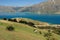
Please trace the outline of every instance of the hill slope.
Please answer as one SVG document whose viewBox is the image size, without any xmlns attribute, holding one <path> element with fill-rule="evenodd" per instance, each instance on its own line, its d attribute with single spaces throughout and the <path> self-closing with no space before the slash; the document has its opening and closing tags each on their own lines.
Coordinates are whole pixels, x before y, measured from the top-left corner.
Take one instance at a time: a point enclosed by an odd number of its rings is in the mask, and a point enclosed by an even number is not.
<svg viewBox="0 0 60 40">
<path fill-rule="evenodd" d="M 16 10 L 11 9 L 14 7 L 4 6 L 0 6 L 0 12 L 14 12 Z"/>
<path fill-rule="evenodd" d="M 33 5 L 29 7 L 14 7 L 4 6 L 0 6 L 0 12 L 34 12 L 39 13 L 43 13 L 47 14 L 45 13 L 51 14 L 56 13 L 60 13 L 60 0 L 47 0 L 49 1 L 42 2 L 38 4 Z"/>
<path fill-rule="evenodd" d="M 19 10 L 24 7 L 18 7 L 6 6 L 0 6 L 0 12 L 18 12 L 18 10 Z"/>
<path fill-rule="evenodd" d="M 25 24 L 24 24 L 13 22 L 2 20 L 0 20 L 0 40 L 46 40 L 46 39 L 43 34 L 45 33 L 48 31 L 44 29 L 45 30 L 38 29 L 38 30 L 43 32 L 44 33 L 42 34 L 37 33 L 33 32 L 34 28 Z M 6 27 L 10 25 L 14 25 L 13 26 L 15 29 L 15 31 L 10 31 L 6 30 Z M 58 39 L 55 40 L 60 40 L 60 36 L 56 34 L 53 34 L 53 37 Z"/>
<path fill-rule="evenodd" d="M 60 0 L 54 0 L 56 1 L 51 0 L 53 1 L 49 0 L 48 1 L 37 4 L 34 5 L 30 7 L 26 8 L 23 10 L 21 11 L 24 12 L 31 12 L 44 13 L 51 13 L 49 14 L 53 13 L 60 12 Z"/>
<path fill-rule="evenodd" d="M 45 40 L 45 39 L 42 35 L 36 34 L 33 32 L 33 29 L 35 29 L 27 25 L 18 23 L 12 22 L 1 20 L 0 21 L 0 40 Z M 13 25 L 15 29 L 15 31 L 14 31 L 10 32 L 12 31 L 8 31 L 7 32 L 6 27 L 10 25 Z"/>
</svg>

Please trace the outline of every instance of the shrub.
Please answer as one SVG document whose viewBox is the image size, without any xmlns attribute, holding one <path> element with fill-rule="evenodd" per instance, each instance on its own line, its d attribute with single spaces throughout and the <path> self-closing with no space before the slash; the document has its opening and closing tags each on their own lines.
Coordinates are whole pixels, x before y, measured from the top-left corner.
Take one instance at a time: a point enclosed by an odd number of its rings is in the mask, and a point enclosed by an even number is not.
<svg viewBox="0 0 60 40">
<path fill-rule="evenodd" d="M 19 21 L 19 23 L 29 24 L 25 21 L 21 21 L 23 20 Z"/>
<path fill-rule="evenodd" d="M 48 37 L 52 36 L 51 30 L 48 30 L 48 32 L 44 34 L 44 37 Z"/>
<path fill-rule="evenodd" d="M 55 29 L 53 32 L 59 35 L 60 35 L 60 29 Z"/>
<path fill-rule="evenodd" d="M 8 21 L 13 21 L 10 19 L 8 19 Z"/>
<path fill-rule="evenodd" d="M 16 18 L 15 20 L 14 18 L 14 22 L 17 22 Z"/>
<path fill-rule="evenodd" d="M 27 25 L 34 26 L 34 23 L 30 22 L 27 23 L 29 24 Z"/>
<path fill-rule="evenodd" d="M 14 31 L 14 27 L 12 26 L 10 26 L 6 28 L 8 31 Z"/>
<path fill-rule="evenodd" d="M 3 18 L 3 20 L 8 20 L 5 18 Z"/>
<path fill-rule="evenodd" d="M 41 30 L 40 32 L 39 30 L 39 34 L 42 34 Z"/>
</svg>

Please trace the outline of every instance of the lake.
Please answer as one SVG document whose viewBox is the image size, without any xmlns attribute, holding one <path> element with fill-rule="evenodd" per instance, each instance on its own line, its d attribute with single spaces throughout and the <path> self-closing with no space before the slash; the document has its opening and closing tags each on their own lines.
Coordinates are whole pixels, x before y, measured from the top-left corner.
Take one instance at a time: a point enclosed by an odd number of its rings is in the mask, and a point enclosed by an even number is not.
<svg viewBox="0 0 60 40">
<path fill-rule="evenodd" d="M 35 20 L 42 21 L 43 22 L 47 22 L 53 24 L 60 24 L 60 15 L 56 14 L 49 15 L 47 14 L 40 14 L 34 13 L 24 12 L 20 12 L 12 13 L 0 12 L 0 18 L 29 18 Z"/>
</svg>

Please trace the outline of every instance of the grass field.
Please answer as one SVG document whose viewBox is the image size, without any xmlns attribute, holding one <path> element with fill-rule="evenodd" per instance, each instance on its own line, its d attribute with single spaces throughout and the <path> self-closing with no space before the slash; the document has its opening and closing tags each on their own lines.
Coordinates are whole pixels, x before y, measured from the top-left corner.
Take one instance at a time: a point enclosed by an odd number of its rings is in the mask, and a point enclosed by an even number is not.
<svg viewBox="0 0 60 40">
<path fill-rule="evenodd" d="M 24 24 L 13 22 L 2 20 L 0 20 L 0 40 L 46 40 L 46 38 L 42 35 L 44 34 L 35 33 L 33 32 L 34 28 L 25 24 Z M 14 31 L 10 31 L 6 30 L 6 27 L 10 25 L 11 25 L 16 29 Z M 56 34 L 52 34 L 54 35 L 52 36 L 56 38 L 56 40 L 60 40 L 60 36 Z M 42 29 L 38 30 L 40 29 L 37 30 L 44 32 L 48 32 L 45 30 L 40 30 Z"/>
</svg>

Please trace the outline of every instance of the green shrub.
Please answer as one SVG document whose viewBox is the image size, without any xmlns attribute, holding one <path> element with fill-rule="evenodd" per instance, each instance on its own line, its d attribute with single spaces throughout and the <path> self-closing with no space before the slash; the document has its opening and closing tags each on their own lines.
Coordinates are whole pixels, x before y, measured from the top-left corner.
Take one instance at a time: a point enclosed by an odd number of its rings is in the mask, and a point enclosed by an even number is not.
<svg viewBox="0 0 60 40">
<path fill-rule="evenodd" d="M 7 20 L 7 18 L 3 18 L 3 20 Z"/>
<path fill-rule="evenodd" d="M 14 27 L 12 26 L 8 26 L 6 29 L 9 31 L 14 31 Z"/>
<path fill-rule="evenodd" d="M 60 29 L 55 29 L 53 32 L 59 35 L 60 35 Z"/>
</svg>

